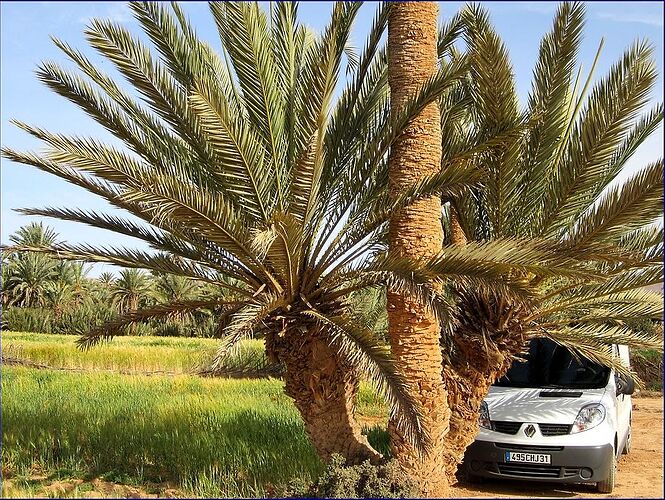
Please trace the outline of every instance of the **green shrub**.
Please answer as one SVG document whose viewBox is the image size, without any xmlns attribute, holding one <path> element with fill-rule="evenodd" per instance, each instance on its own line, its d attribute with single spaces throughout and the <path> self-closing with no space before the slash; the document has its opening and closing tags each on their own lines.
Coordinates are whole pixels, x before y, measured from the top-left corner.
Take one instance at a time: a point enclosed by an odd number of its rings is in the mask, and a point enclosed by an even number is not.
<svg viewBox="0 0 665 500">
<path fill-rule="evenodd" d="M 373 448 L 387 458 L 391 458 L 390 441 L 390 436 L 385 426 L 375 425 L 370 428 L 365 427 L 362 431 L 362 434 L 366 435 L 369 443 Z M 367 406 L 362 406 L 363 410 L 363 414 L 367 414 Z M 385 401 L 383 405 L 384 410 L 386 408 Z"/>
<path fill-rule="evenodd" d="M 87 331 L 98 325 L 110 320 L 114 314 L 113 310 L 110 307 L 98 304 L 92 305 L 85 305 L 74 307 L 65 311 L 57 318 L 53 317 L 51 321 L 51 333 L 64 334 L 72 334 Z"/>
<path fill-rule="evenodd" d="M 373 465 L 368 461 L 356 466 L 346 466 L 344 458 L 334 454 L 324 471 L 314 483 L 308 484 L 301 478 L 294 480 L 290 483 L 290 489 L 284 496 L 334 498 L 413 498 L 418 494 L 414 483 L 399 469 L 396 462 L 392 460 L 380 465 Z"/>
<path fill-rule="evenodd" d="M 154 322 L 154 335 L 159 336 L 178 337 L 193 336 L 191 325 L 187 322 L 181 321 L 168 320 L 161 322 Z"/>
<path fill-rule="evenodd" d="M 50 312 L 41 308 L 30 308 L 8 307 L 2 311 L 2 319 L 3 329 L 15 331 L 25 331 L 41 333 L 51 333 L 52 321 Z"/>
</svg>

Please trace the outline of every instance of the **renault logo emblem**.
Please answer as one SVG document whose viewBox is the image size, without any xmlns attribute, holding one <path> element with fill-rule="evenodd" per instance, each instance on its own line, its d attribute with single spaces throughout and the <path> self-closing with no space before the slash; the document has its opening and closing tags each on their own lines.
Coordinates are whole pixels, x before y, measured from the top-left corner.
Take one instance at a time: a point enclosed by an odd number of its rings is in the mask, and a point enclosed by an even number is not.
<svg viewBox="0 0 665 500">
<path fill-rule="evenodd" d="M 524 432 L 526 436 L 530 438 L 533 437 L 536 431 L 535 427 L 532 425 L 530 424 L 525 428 Z"/>
</svg>

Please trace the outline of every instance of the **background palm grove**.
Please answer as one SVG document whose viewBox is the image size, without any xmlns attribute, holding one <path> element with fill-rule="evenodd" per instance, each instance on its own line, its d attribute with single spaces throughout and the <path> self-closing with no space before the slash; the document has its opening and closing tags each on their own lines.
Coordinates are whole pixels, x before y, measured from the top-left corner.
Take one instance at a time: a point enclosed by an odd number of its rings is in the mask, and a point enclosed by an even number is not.
<svg viewBox="0 0 665 500">
<path fill-rule="evenodd" d="M 662 122 L 662 104 L 646 108 L 657 77 L 652 46 L 645 40 L 628 47 L 607 73 L 592 81 L 597 58 L 584 73 L 578 59 L 586 12 L 582 3 L 561 3 L 542 41 L 527 102 L 520 106 L 509 53 L 482 6 L 468 6 L 438 27 L 436 5 L 379 3 L 366 40 L 356 49 L 348 42 L 360 3 L 336 2 L 325 29 L 317 33 L 299 21 L 296 3 L 274 2 L 267 11 L 252 3 L 210 3 L 210 12 L 218 29 L 221 51 L 201 40 L 178 4 L 132 2 L 129 6 L 146 38 L 139 38 L 117 22 L 94 18 L 84 30 L 89 46 L 113 66 L 115 78 L 66 41 L 53 39 L 72 69 L 45 60 L 36 74 L 47 87 L 76 105 L 114 136 L 113 141 L 58 133 L 16 119 L 13 124 L 42 142 L 36 153 L 2 145 L 4 158 L 55 175 L 102 198 L 119 211 L 104 213 L 67 206 L 20 208 L 22 214 L 72 221 L 142 240 L 145 249 L 66 242 L 44 223 L 28 224 L 11 236 L 2 253 L 3 362 L 3 421 L 3 474 L 15 480 L 8 494 L 36 494 L 35 467 L 45 475 L 98 476 L 116 482 L 199 496 L 320 495 L 383 496 L 447 494 L 465 450 L 475 436 L 481 400 L 533 337 L 548 337 L 577 354 L 627 372 L 608 348 L 614 343 L 629 344 L 642 375 L 656 372 L 662 346 L 662 296 L 647 288 L 663 282 L 663 167 L 658 158 L 617 183 L 627 162 Z M 110 263 L 122 270 L 88 278 L 88 263 Z M 432 30 L 409 46 L 402 42 L 414 22 Z"/>
</svg>

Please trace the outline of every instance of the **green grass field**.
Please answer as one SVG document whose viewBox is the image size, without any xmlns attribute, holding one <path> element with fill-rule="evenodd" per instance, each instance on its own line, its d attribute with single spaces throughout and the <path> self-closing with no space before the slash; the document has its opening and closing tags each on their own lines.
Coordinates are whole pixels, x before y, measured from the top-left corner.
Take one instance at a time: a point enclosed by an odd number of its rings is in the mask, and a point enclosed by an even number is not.
<svg viewBox="0 0 665 500">
<path fill-rule="evenodd" d="M 75 368 L 83 371 L 72 371 L 2 366 L 2 447 L 3 497 L 22 497 L 137 496 L 135 491 L 102 492 L 93 482 L 136 487 L 138 493 L 155 493 L 165 496 L 205 497 L 261 497 L 279 493 L 293 479 L 311 479 L 323 468 L 308 442 L 299 416 L 291 400 L 283 394 L 283 383 L 275 379 L 262 380 L 203 378 L 190 373 L 211 358 L 218 342 L 208 339 L 153 337 L 118 337 L 111 342 L 86 352 L 76 349 L 76 336 L 2 332 L 3 354 L 58 368 Z M 358 414 L 371 429 L 365 428 L 373 445 L 383 452 L 388 452 L 385 430 L 387 407 L 371 387 L 362 383 L 358 403 Z M 249 340 L 242 345 L 241 355 L 262 356 L 262 342 Z M 77 485 L 66 491 L 48 488 L 67 481 Z M 173 373 L 155 375 L 123 374 L 118 371 Z"/>
<path fill-rule="evenodd" d="M 310 479 L 322 469 L 308 441 L 298 414 L 290 399 L 283 394 L 281 380 L 239 380 L 203 378 L 188 374 L 168 375 L 130 375 L 94 370 L 187 371 L 215 350 L 216 342 L 202 339 L 171 339 L 160 337 L 120 337 L 109 344 L 85 353 L 76 350 L 75 337 L 50 335 L 2 332 L 2 347 L 38 363 L 89 369 L 82 373 L 7 366 L 2 368 L 2 469 L 11 486 L 3 485 L 3 497 L 44 495 L 39 488 L 47 483 L 65 478 L 103 478 L 109 481 L 130 485 L 167 484 L 184 496 L 209 497 L 266 496 L 295 478 Z M 384 420 L 386 408 L 371 387 L 363 384 L 359 401 L 359 414 Z M 374 429 L 369 437 L 382 439 L 381 431 Z M 67 496 L 78 496 L 84 492 L 78 487 Z M 261 345 L 250 343 L 250 350 Z"/>
<path fill-rule="evenodd" d="M 2 332 L 3 351 L 12 355 L 28 359 L 34 362 L 51 366 L 67 368 L 149 372 L 160 371 L 183 373 L 194 370 L 207 361 L 213 356 L 220 342 L 214 339 L 192 338 L 178 338 L 142 336 L 121 336 L 87 351 L 81 351 L 76 344 L 77 336 L 18 332 Z M 261 348 L 260 341 L 249 341 L 244 344 Z"/>
</svg>

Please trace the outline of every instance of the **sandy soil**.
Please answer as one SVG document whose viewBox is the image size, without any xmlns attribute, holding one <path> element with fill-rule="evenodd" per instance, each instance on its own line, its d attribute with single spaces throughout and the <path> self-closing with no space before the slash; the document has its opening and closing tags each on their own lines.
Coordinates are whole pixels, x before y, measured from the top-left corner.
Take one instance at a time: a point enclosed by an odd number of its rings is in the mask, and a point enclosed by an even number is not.
<svg viewBox="0 0 665 500">
<path fill-rule="evenodd" d="M 633 437 L 631 454 L 622 456 L 619 464 L 617 482 L 614 492 L 610 494 L 598 494 L 593 487 L 588 485 L 560 485 L 511 481 L 488 481 L 480 485 L 459 485 L 453 488 L 453 497 L 506 498 L 531 498 L 535 497 L 558 498 L 588 497 L 601 498 L 664 498 L 663 481 L 663 397 L 634 397 L 633 402 Z"/>
</svg>

